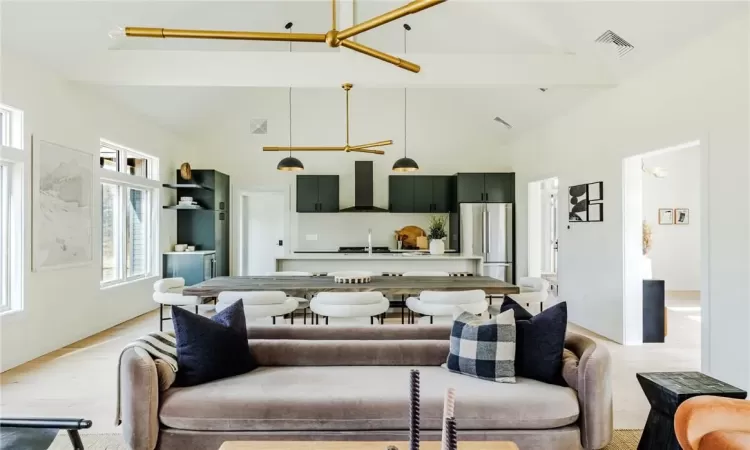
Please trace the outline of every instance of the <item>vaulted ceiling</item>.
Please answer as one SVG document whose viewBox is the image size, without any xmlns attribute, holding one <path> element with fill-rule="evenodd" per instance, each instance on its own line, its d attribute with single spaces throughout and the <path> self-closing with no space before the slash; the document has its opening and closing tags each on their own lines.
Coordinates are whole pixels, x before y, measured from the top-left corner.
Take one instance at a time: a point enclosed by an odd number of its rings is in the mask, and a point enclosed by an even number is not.
<svg viewBox="0 0 750 450">
<path fill-rule="evenodd" d="M 291 54 L 287 43 L 109 38 L 108 33 L 122 26 L 248 30 L 283 32 L 285 23 L 294 22 L 294 32 L 324 32 L 331 28 L 331 3 L 327 1 L 173 1 L 67 1 L 3 0 L 1 29 L 3 48 L 26 55 L 72 80 L 92 84 L 101 91 L 179 131 L 192 129 L 213 111 L 219 111 L 235 97 L 234 90 L 298 87 L 332 87 L 349 80 L 362 88 L 400 88 L 463 89 L 491 119 L 497 114 L 513 124 L 515 130 L 524 130 L 560 113 L 601 90 L 611 88 L 716 27 L 740 10 L 740 2 L 614 1 L 584 2 L 553 1 L 533 2 L 453 0 L 359 35 L 360 43 L 400 56 L 404 55 L 404 22 L 411 24 L 405 58 L 422 65 L 422 72 L 416 75 L 345 49 L 332 49 L 323 44 L 293 44 Z M 339 29 L 398 7 L 404 1 L 339 0 Z M 610 29 L 636 47 L 628 55 L 618 59 L 615 47 L 595 43 L 596 38 Z"/>
</svg>

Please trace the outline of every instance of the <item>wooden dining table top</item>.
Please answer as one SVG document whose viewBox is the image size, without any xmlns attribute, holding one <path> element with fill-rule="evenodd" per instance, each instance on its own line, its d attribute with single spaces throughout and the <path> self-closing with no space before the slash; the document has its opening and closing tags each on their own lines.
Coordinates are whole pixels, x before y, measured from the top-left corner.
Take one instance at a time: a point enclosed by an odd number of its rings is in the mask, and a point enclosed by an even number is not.
<svg viewBox="0 0 750 450">
<path fill-rule="evenodd" d="M 231 276 L 214 278 L 183 289 L 183 296 L 215 297 L 223 291 L 284 291 L 287 295 L 300 296 L 322 292 L 361 292 L 376 291 L 388 295 L 413 295 L 426 290 L 445 291 L 482 290 L 489 295 L 498 295 L 519 293 L 519 287 L 491 277 L 483 276 L 452 277 L 436 276 L 416 276 L 412 277 L 394 276 L 373 276 L 370 283 L 354 284 L 335 283 L 333 276 Z"/>
</svg>

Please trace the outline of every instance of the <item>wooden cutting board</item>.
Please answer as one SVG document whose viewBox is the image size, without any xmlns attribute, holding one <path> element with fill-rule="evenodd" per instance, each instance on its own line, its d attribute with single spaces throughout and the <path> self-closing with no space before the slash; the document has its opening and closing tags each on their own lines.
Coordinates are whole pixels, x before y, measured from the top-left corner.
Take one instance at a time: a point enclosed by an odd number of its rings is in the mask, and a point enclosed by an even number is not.
<svg viewBox="0 0 750 450">
<path fill-rule="evenodd" d="M 401 229 L 396 231 L 396 239 L 402 241 L 402 249 L 417 249 L 417 238 L 421 236 L 426 236 L 425 231 L 421 228 L 417 226 L 406 226 Z"/>
</svg>

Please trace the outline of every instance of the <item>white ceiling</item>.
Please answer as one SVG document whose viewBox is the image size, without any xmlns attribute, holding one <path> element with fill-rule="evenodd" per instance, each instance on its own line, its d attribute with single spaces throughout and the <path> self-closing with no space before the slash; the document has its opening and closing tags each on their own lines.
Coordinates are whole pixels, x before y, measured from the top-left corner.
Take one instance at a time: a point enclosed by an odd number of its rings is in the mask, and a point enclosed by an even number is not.
<svg viewBox="0 0 750 450">
<path fill-rule="evenodd" d="M 599 65 L 579 65 L 583 81 L 591 66 L 602 70 L 591 79 L 606 73 L 604 83 L 575 83 L 575 76 L 562 80 L 562 66 L 530 64 L 527 69 L 531 80 L 545 80 L 545 86 L 525 85 L 522 80 L 498 77 L 494 86 L 487 74 L 472 73 L 472 66 L 457 69 L 449 87 L 466 89 L 466 97 L 475 100 L 477 110 L 485 111 L 489 120 L 498 115 L 514 125 L 514 131 L 501 133 L 508 138 L 569 109 L 609 85 L 613 85 L 664 58 L 697 37 L 707 34 L 742 8 L 741 2 L 697 1 L 693 2 L 669 1 L 529 2 L 453 0 L 406 18 L 413 30 L 408 35 L 407 59 L 423 64 L 423 72 L 414 76 L 384 63 L 355 59 L 353 63 L 375 78 L 385 78 L 393 73 L 405 78 L 393 79 L 388 87 L 414 86 L 436 74 L 427 73 L 433 59 L 451 63 L 461 53 L 468 62 L 524 61 L 528 58 L 586 57 Z M 55 1 L 3 0 L 1 31 L 3 47 L 28 56 L 72 79 L 83 79 L 77 69 L 110 63 L 113 57 L 128 56 L 131 67 L 143 55 L 192 55 L 192 63 L 231 51 L 250 66 L 265 57 L 290 51 L 286 43 L 129 39 L 112 40 L 107 33 L 122 26 L 283 31 L 285 22 L 293 21 L 295 32 L 325 32 L 331 25 L 330 1 Z M 236 89 L 268 89 L 264 87 L 227 87 L 218 75 L 232 71 L 232 67 L 216 67 L 216 83 L 208 73 L 193 88 L 184 82 L 170 86 L 171 73 L 163 72 L 149 78 L 87 80 L 109 85 L 95 86 L 99 91 L 177 131 L 195 130 L 209 117 L 221 113 L 236 96 Z M 357 41 L 390 53 L 404 53 L 403 19 L 366 32 Z M 609 28 L 634 45 L 636 50 L 616 61 L 593 41 Z M 361 21 L 396 7 L 402 2 L 355 0 L 353 20 Z M 313 67 L 302 67 L 278 82 L 305 86 Z M 335 56 L 339 49 L 329 49 L 323 44 L 294 44 L 293 53 L 317 52 Z M 340 23 L 345 23 L 352 5 L 342 0 Z M 336 86 L 343 80 L 326 78 L 319 86 Z M 252 81 L 245 86 L 275 86 L 279 84 Z M 485 89 L 478 89 L 474 82 L 481 77 Z M 561 77 L 559 85 L 554 82 L 558 72 Z M 551 87 L 545 94 L 538 87 Z M 257 116 L 263 117 L 262 105 Z"/>
</svg>

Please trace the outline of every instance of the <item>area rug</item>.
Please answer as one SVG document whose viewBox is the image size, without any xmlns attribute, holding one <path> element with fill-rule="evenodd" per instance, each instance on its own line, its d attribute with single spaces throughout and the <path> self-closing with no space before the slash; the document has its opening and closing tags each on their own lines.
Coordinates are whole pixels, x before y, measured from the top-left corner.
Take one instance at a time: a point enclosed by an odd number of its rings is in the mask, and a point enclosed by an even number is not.
<svg viewBox="0 0 750 450">
<path fill-rule="evenodd" d="M 86 450 L 129 450 L 120 435 L 116 434 L 83 434 L 82 439 Z M 642 430 L 634 429 L 623 429 L 614 431 L 612 442 L 604 450 L 636 450 Z M 66 433 L 61 433 L 56 438 L 49 450 L 71 450 L 71 445 Z"/>
</svg>

